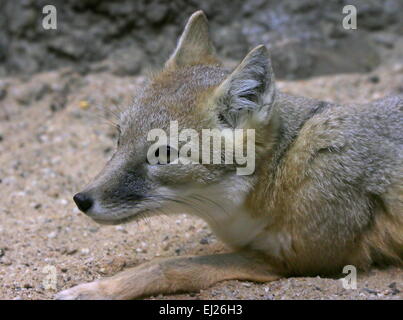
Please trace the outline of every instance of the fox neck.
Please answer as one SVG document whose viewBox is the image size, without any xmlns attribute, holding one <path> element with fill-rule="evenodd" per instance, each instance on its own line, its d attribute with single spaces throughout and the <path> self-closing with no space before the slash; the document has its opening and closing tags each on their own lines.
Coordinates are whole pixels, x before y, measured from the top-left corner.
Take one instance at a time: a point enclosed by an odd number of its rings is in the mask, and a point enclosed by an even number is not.
<svg viewBox="0 0 403 320">
<path fill-rule="evenodd" d="M 208 208 L 199 211 L 195 214 L 207 222 L 217 237 L 225 243 L 233 247 L 239 248 L 245 246 L 255 239 L 264 228 L 267 223 L 267 217 L 258 217 L 251 212 L 245 205 L 245 201 L 252 188 L 255 178 L 252 176 L 241 176 L 235 175 L 217 184 L 198 191 L 197 194 L 201 195 L 220 205 Z"/>
<path fill-rule="evenodd" d="M 274 109 L 268 124 L 256 131 L 256 154 L 255 161 L 256 171 L 251 175 L 233 175 L 223 180 L 219 183 L 198 191 L 197 193 L 221 205 L 216 207 L 212 210 L 208 210 L 197 213 L 196 214 L 208 223 L 215 234 L 224 242 L 229 245 L 237 248 L 246 246 L 259 236 L 270 222 L 270 216 L 266 214 L 259 214 L 261 210 L 256 210 L 255 206 L 250 205 L 250 201 L 253 197 L 255 189 L 260 179 L 268 174 L 264 170 L 267 163 L 271 161 L 273 151 L 278 143 L 278 134 L 280 126 L 278 113 Z"/>
</svg>

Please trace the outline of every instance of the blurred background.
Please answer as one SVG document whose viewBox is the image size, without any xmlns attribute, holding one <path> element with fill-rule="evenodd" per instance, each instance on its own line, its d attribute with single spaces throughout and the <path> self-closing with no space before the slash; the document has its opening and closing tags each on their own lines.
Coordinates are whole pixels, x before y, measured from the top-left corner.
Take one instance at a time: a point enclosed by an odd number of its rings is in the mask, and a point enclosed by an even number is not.
<svg viewBox="0 0 403 320">
<path fill-rule="evenodd" d="M 403 0 L 235 0 L 231 1 L 197 0 L 118 0 L 114 1 L 92 0 L 13 0 L 1 0 L 0 5 L 0 76 L 11 75 L 23 75 L 68 66 L 79 69 L 82 73 L 93 73 L 107 70 L 117 75 L 134 75 L 142 73 L 145 68 L 159 66 L 171 53 L 189 15 L 199 9 L 204 10 L 210 20 L 213 39 L 222 58 L 236 60 L 242 59 L 250 48 L 263 43 L 271 49 L 275 72 L 278 78 L 297 79 L 326 74 L 371 71 L 378 65 L 382 56 L 381 49 L 393 46 L 397 37 L 403 36 Z M 343 14 L 341 9 L 346 5 L 355 5 L 358 13 L 358 30 L 345 30 L 342 25 Z M 57 30 L 44 30 L 42 26 L 42 9 L 48 3 L 57 7 Z"/>
<path fill-rule="evenodd" d="M 195 10 L 204 10 L 210 22 L 210 30 L 219 54 L 228 67 L 233 67 L 256 45 L 264 43 L 271 52 L 278 89 L 287 93 L 342 103 L 363 103 L 392 94 L 403 94 L 403 0 L 234 0 L 230 1 L 140 0 L 0 0 L 0 299 L 52 299 L 55 292 L 77 284 L 112 275 L 125 268 L 143 263 L 159 256 L 197 255 L 228 251 L 203 221 L 185 214 L 169 217 L 156 217 L 119 226 L 100 226 L 78 211 L 72 199 L 99 171 L 115 151 L 117 129 L 109 122 L 117 122 L 114 114 L 130 105 L 137 90 L 143 86 L 148 72 L 158 70 L 173 50 L 187 20 Z M 344 290 L 339 280 L 321 277 L 284 279 L 268 284 L 259 284 L 236 281 L 225 282 L 198 293 L 156 298 L 224 299 L 403 299 L 403 271 L 397 267 L 360 274 L 357 290 Z M 45 30 L 42 25 L 44 5 L 53 4 L 57 10 L 57 30 Z M 354 5 L 357 10 L 357 29 L 343 29 L 344 5 Z M 57 278 L 55 287 L 50 288 L 43 284 L 50 270 L 55 270 Z"/>
</svg>

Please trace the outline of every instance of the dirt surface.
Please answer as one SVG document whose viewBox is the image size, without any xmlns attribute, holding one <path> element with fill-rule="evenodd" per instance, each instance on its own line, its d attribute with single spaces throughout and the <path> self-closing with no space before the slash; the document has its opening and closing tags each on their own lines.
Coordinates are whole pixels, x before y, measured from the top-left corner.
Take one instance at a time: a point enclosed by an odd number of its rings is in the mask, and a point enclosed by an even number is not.
<svg viewBox="0 0 403 320">
<path fill-rule="evenodd" d="M 135 92 L 136 87 L 141 85 L 144 79 L 140 77 L 117 77 L 107 73 L 94 74 L 83 77 L 68 69 L 38 74 L 29 79 L 4 78 L 0 82 L 0 299 L 52 299 L 56 291 L 84 282 L 111 275 L 125 268 L 139 264 L 159 256 L 172 256 L 190 254 L 206 254 L 227 250 L 215 237 L 203 221 L 183 214 L 167 217 L 156 217 L 122 226 L 99 226 L 77 210 L 72 200 L 72 195 L 83 187 L 102 167 L 113 152 L 115 144 L 115 132 L 112 126 L 105 125 L 96 115 L 102 112 L 96 108 L 116 110 L 129 104 Z M 374 269 L 368 273 L 358 274 L 358 290 L 344 290 L 340 280 L 327 278 L 291 278 L 264 284 L 235 281 L 223 282 L 199 293 L 182 295 L 160 296 L 154 298 L 197 299 L 403 299 L 403 269 L 389 268 L 382 270 Z M 403 59 L 390 59 L 370 74 L 356 74 L 329 76 L 294 82 L 279 82 L 278 86 L 282 91 L 338 102 L 365 102 L 390 94 L 403 93 Z M 57 290 L 46 289 L 44 267 L 55 266 L 57 278 Z"/>
</svg>

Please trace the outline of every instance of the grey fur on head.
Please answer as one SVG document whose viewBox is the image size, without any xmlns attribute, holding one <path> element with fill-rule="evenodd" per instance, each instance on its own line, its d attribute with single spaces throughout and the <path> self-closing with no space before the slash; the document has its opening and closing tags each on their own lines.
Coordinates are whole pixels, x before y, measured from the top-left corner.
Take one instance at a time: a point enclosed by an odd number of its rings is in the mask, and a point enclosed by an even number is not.
<svg viewBox="0 0 403 320">
<path fill-rule="evenodd" d="M 247 120 L 247 116 L 254 114 L 262 123 L 267 123 L 269 114 L 275 95 L 275 86 L 274 75 L 269 54 L 265 46 L 261 45 L 251 51 L 240 64 L 216 90 L 216 98 L 222 115 L 229 124 L 233 127 L 237 127 Z"/>
</svg>

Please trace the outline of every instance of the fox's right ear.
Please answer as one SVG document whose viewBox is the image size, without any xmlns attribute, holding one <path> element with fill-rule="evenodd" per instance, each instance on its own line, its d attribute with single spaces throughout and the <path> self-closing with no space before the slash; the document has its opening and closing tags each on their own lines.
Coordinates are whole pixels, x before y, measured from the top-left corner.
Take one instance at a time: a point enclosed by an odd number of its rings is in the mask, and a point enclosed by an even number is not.
<svg viewBox="0 0 403 320">
<path fill-rule="evenodd" d="M 212 63 L 216 65 L 219 61 L 215 54 L 215 50 L 209 35 L 208 22 L 204 13 L 201 10 L 196 12 L 190 17 L 182 34 L 175 50 L 169 59 L 166 63 L 166 67 L 178 67 L 197 64 L 201 63 L 206 64 Z"/>
<path fill-rule="evenodd" d="M 241 127 L 252 121 L 255 125 L 267 123 L 269 121 L 275 96 L 275 90 L 274 75 L 271 64 L 269 53 L 264 45 L 260 45 L 251 51 L 240 64 L 215 90 L 213 98 L 220 119 L 232 127 Z"/>
</svg>

